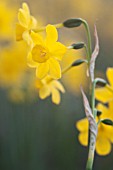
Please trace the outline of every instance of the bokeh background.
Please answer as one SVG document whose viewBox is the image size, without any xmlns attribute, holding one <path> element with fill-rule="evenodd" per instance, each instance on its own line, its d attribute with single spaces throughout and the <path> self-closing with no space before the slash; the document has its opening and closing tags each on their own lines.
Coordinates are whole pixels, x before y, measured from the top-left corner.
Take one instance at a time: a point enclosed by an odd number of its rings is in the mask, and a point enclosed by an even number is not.
<svg viewBox="0 0 113 170">
<path fill-rule="evenodd" d="M 75 124 L 81 118 L 85 117 L 81 94 L 79 88 L 81 83 L 87 93 L 87 86 L 86 67 L 82 66 L 73 69 L 63 77 L 62 81 L 66 90 L 66 93 L 62 95 L 62 100 L 60 105 L 58 106 L 52 103 L 50 98 L 43 101 L 38 98 L 38 92 L 34 90 L 32 82 L 34 81 L 33 73 L 28 69 L 25 62 L 26 52 L 25 44 L 20 44 L 23 42 L 15 43 L 15 24 L 17 21 L 17 16 L 18 10 L 21 6 L 22 1 L 18 0 L 0 0 L 0 88 L 0 164 L 0 169 L 3 170 L 75 170 L 81 170 L 85 169 L 88 149 L 80 145 L 77 138 L 78 134 Z M 94 45 L 94 39 L 93 37 L 94 27 L 96 23 L 98 32 L 100 44 L 100 53 L 96 65 L 96 75 L 102 77 L 106 78 L 105 74 L 107 67 L 113 67 L 113 10 L 113 0 L 61 0 L 30 0 L 26 1 L 29 5 L 32 15 L 36 17 L 40 25 L 53 24 L 60 23 L 67 19 L 79 17 L 87 20 L 91 30 L 93 47 Z M 59 40 L 65 44 L 69 45 L 79 41 L 86 41 L 85 31 L 83 27 L 75 29 L 64 29 L 59 30 Z M 113 151 L 107 156 L 101 157 L 96 154 L 95 159 L 94 170 L 106 169 L 113 170 Z M 62 63 L 62 67 L 66 66 L 74 60 L 81 57 L 85 58 L 85 54 L 84 50 L 80 50 L 80 52 L 76 51 L 66 55 Z"/>
</svg>

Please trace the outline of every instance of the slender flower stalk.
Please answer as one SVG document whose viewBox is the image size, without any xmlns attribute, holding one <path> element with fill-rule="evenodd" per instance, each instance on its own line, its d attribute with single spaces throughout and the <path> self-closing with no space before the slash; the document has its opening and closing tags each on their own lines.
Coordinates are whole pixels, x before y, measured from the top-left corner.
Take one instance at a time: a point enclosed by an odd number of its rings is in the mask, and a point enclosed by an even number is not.
<svg viewBox="0 0 113 170">
<path fill-rule="evenodd" d="M 96 137 L 89 129 L 89 149 L 88 158 L 86 166 L 86 170 L 92 170 L 94 160 L 94 156 L 96 141 Z M 90 66 L 90 62 L 92 54 L 92 46 L 90 30 L 88 24 L 85 20 L 82 19 L 82 21 L 86 30 L 88 41 L 88 48 L 86 45 L 85 47 L 87 55 L 88 63 L 88 69 Z M 90 100 L 92 112 L 94 119 L 96 116 L 96 112 L 97 112 L 95 108 L 95 91 L 96 81 L 93 81 L 92 83 L 91 79 L 91 75 L 89 73 L 90 82 L 89 89 L 90 87 L 90 92 L 89 92 L 91 97 L 90 98 L 91 102 Z"/>
<path fill-rule="evenodd" d="M 37 32 L 41 32 L 46 30 L 46 26 L 42 27 L 36 29 L 34 29 L 31 31 Z M 61 23 L 57 24 L 52 25 L 56 28 L 62 28 L 63 26 L 63 24 Z"/>
</svg>

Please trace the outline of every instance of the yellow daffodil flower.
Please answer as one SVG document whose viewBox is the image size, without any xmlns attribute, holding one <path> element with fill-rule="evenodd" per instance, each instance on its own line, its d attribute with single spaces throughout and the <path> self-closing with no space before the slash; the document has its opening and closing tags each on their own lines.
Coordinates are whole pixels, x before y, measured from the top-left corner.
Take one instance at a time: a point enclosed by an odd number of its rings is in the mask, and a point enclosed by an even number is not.
<svg viewBox="0 0 113 170">
<path fill-rule="evenodd" d="M 42 99 L 44 99 L 51 95 L 52 99 L 52 102 L 56 104 L 59 104 L 61 99 L 60 98 L 60 94 L 59 90 L 60 91 L 63 93 L 65 92 L 64 88 L 60 82 L 56 80 L 52 80 L 50 76 L 45 77 L 43 80 L 36 80 L 36 88 L 38 88 L 39 92 L 39 97 Z"/>
<path fill-rule="evenodd" d="M 30 35 L 29 35 L 31 30 L 36 28 L 37 26 L 37 21 L 34 17 L 30 15 L 30 11 L 28 5 L 25 3 L 23 3 L 22 6 L 23 7 L 19 9 L 18 15 L 18 19 L 19 23 L 16 24 L 16 40 L 19 41 L 23 39 L 29 43 L 30 39 Z"/>
<path fill-rule="evenodd" d="M 110 84 L 111 85 L 100 88 L 97 88 L 95 91 L 95 93 L 96 99 L 104 103 L 106 103 L 110 101 L 113 101 L 113 68 L 108 68 L 106 73 L 108 80 Z"/>
<path fill-rule="evenodd" d="M 35 33 L 32 30 L 31 35 L 32 39 L 34 43 L 34 45 L 30 52 L 28 56 L 28 64 L 31 68 L 32 67 L 36 68 L 36 75 L 39 79 L 43 79 L 45 76 L 50 75 L 52 78 L 57 79 L 61 78 L 61 70 L 60 65 L 58 61 L 58 60 L 62 60 L 62 56 L 64 55 L 66 51 L 66 47 L 62 44 L 59 42 L 57 42 L 58 36 L 58 35 L 57 31 L 55 27 L 51 25 L 47 25 L 46 30 L 46 34 L 47 34 L 45 39 L 42 38 L 39 34 Z"/>
<path fill-rule="evenodd" d="M 111 145 L 113 142 L 113 126 L 109 126 L 102 123 L 101 122 L 98 126 L 98 131 L 96 143 L 96 150 L 97 154 L 105 156 L 103 155 L 105 155 L 109 154 L 111 151 L 112 145 Z M 79 141 L 83 146 L 87 146 L 88 144 L 88 122 L 87 118 L 85 118 L 83 119 L 78 121 L 76 125 L 76 126 L 80 133 L 78 137 Z M 113 122 L 113 102 L 110 102 L 109 107 L 108 109 L 105 105 L 99 104 L 97 108 L 101 111 L 102 111 L 102 114 L 98 117 L 97 117 L 96 121 L 100 120 L 101 119 L 111 119 Z"/>
</svg>

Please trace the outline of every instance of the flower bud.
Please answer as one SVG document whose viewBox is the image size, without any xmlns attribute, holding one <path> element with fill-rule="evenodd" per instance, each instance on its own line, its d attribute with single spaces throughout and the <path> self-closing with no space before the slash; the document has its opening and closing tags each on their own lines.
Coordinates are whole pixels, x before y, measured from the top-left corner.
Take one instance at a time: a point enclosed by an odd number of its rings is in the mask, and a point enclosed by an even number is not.
<svg viewBox="0 0 113 170">
<path fill-rule="evenodd" d="M 75 50 L 80 49 L 84 47 L 84 43 L 82 42 L 78 42 L 80 43 L 72 44 L 71 47 L 73 49 L 77 49 Z"/>
<path fill-rule="evenodd" d="M 74 61 L 71 66 L 74 67 L 72 66 L 77 66 L 82 64 L 83 63 L 88 61 L 81 59 L 77 59 L 79 60 Z"/>
<path fill-rule="evenodd" d="M 96 78 L 96 83 L 97 85 L 102 87 L 106 86 L 107 83 L 106 80 L 100 78 Z"/>
<path fill-rule="evenodd" d="M 109 119 L 104 119 L 100 121 L 104 124 L 113 126 L 113 121 Z"/>
<path fill-rule="evenodd" d="M 64 27 L 71 28 L 75 27 L 79 27 L 83 22 L 82 23 L 82 19 L 78 18 L 73 19 L 75 18 L 71 19 L 69 19 L 63 22 Z"/>
<path fill-rule="evenodd" d="M 97 116 L 100 116 L 102 113 L 102 111 L 98 110 L 97 111 Z"/>
</svg>

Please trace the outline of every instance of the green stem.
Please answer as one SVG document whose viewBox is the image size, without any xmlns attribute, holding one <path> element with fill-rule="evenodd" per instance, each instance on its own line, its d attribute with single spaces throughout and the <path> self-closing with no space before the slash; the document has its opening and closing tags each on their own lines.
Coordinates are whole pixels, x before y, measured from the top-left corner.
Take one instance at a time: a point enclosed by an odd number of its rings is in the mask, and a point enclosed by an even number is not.
<svg viewBox="0 0 113 170">
<path fill-rule="evenodd" d="M 40 27 L 36 29 L 33 29 L 34 32 L 41 32 L 46 30 L 46 26 L 42 27 Z M 62 28 L 63 26 L 63 24 L 61 23 L 57 24 L 52 25 L 57 28 Z"/>
<path fill-rule="evenodd" d="M 91 40 L 91 36 L 89 27 L 88 23 L 84 20 L 82 18 L 82 21 L 85 27 L 87 35 L 88 41 L 88 50 L 89 54 L 88 52 L 88 57 L 90 60 L 92 52 Z"/>
<path fill-rule="evenodd" d="M 86 53 L 88 62 L 88 64 L 90 60 L 89 53 L 86 43 L 84 46 Z"/>
<path fill-rule="evenodd" d="M 96 142 L 96 137 L 90 130 L 89 132 L 89 150 L 87 162 L 86 166 L 86 170 L 92 170 L 93 166 L 94 159 L 94 155 Z M 88 41 L 88 50 L 86 45 L 86 48 L 85 46 L 88 60 L 88 69 L 90 65 L 90 61 L 92 53 L 91 38 L 90 32 L 88 24 L 85 20 L 82 20 L 83 23 L 86 30 Z M 92 113 L 95 119 L 96 115 L 95 104 L 95 88 L 96 84 L 95 80 L 92 84 L 91 79 L 90 77 L 90 87 L 91 103 Z"/>
<path fill-rule="evenodd" d="M 92 170 L 94 159 L 95 146 L 96 142 L 96 138 L 94 134 L 92 132 L 90 135 L 90 141 L 89 150 L 87 163 L 86 168 L 86 170 Z"/>
</svg>

